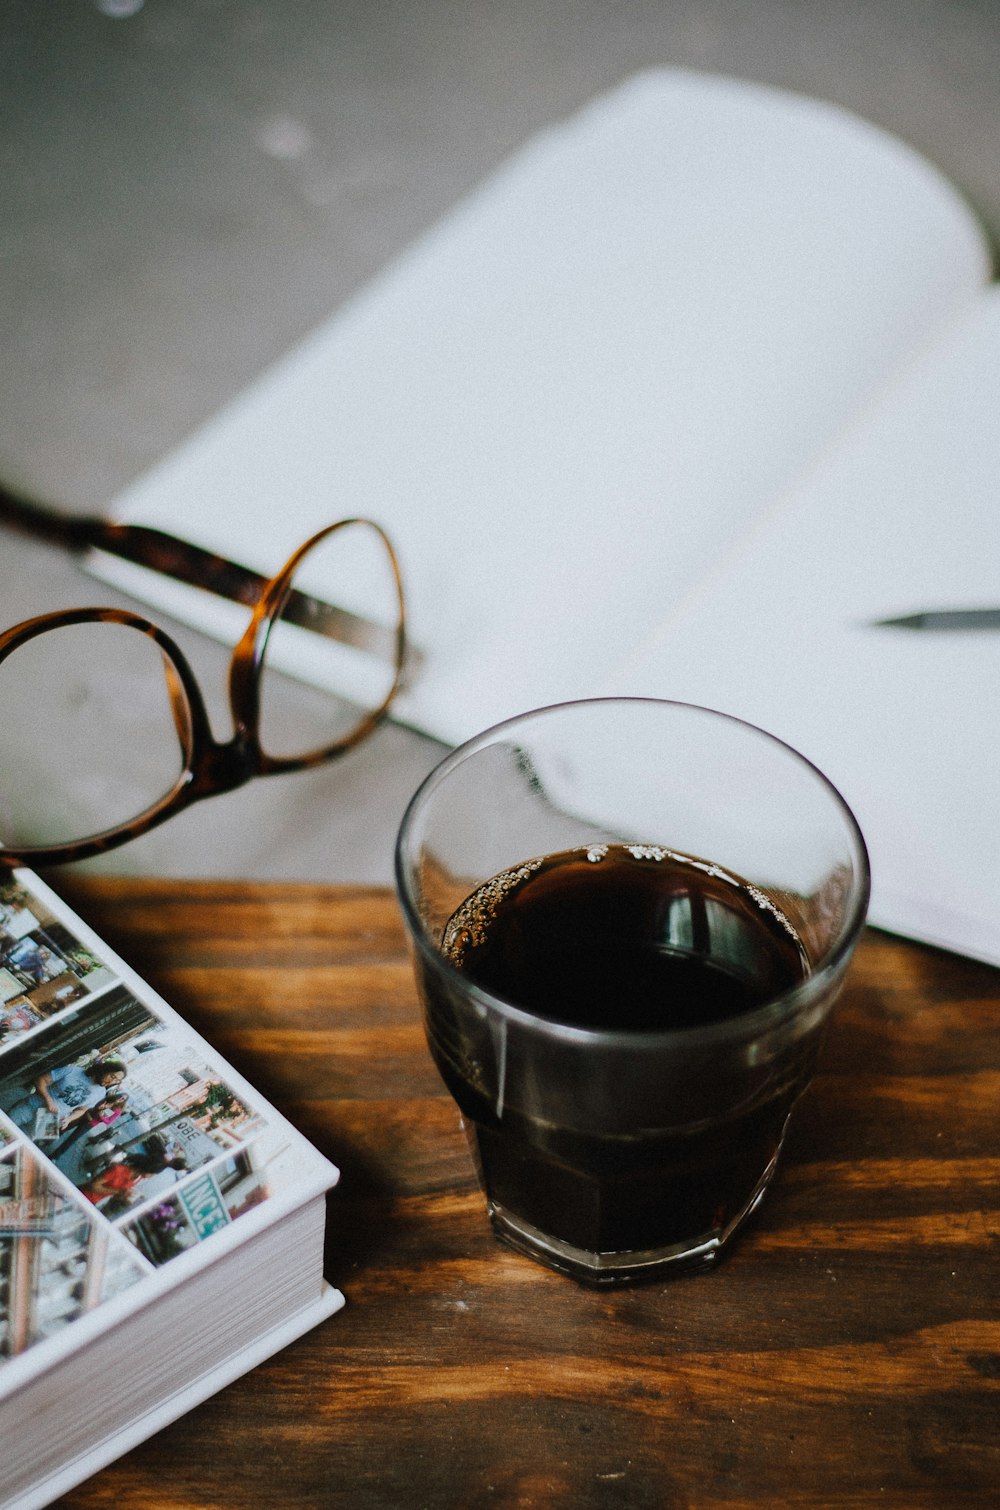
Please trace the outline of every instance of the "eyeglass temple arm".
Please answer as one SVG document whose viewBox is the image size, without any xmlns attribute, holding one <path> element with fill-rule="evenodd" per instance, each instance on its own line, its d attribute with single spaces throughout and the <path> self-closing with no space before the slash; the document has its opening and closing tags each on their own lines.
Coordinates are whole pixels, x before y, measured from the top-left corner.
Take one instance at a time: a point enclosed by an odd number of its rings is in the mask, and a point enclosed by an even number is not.
<svg viewBox="0 0 1000 1510">
<path fill-rule="evenodd" d="M 96 517 L 63 515 L 12 494 L 7 487 L 0 482 L 0 518 L 23 533 L 61 545 L 74 552 L 99 549 L 169 577 L 253 608 L 269 579 L 212 552 L 151 527 L 116 523 Z M 396 632 L 372 620 L 292 589 L 282 612 L 286 620 L 392 663 L 397 659 Z M 411 667 L 418 658 L 411 646 L 406 657 Z"/>
</svg>

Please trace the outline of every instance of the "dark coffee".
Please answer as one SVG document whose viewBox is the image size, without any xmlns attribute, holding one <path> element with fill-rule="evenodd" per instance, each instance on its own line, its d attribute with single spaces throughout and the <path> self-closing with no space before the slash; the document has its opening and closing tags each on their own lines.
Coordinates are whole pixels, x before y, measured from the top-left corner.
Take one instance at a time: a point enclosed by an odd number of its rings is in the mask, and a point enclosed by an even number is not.
<svg viewBox="0 0 1000 1510">
<path fill-rule="evenodd" d="M 445 1080 L 476 1134 L 476 1147 L 497 1230 L 516 1243 L 518 1227 L 536 1228 L 570 1248 L 593 1254 L 652 1253 L 702 1240 L 709 1244 L 754 1204 L 777 1157 L 789 1111 L 811 1069 L 816 1036 L 808 1033 L 779 1053 L 706 1045 L 696 1030 L 739 1018 L 797 985 L 808 973 L 805 952 L 782 909 L 759 889 L 718 866 L 652 845 L 601 845 L 528 860 L 481 885 L 456 911 L 443 932 L 442 953 L 469 981 L 536 1018 L 574 1028 L 612 1030 L 616 1039 L 596 1055 L 578 1036 L 542 1035 L 509 1022 L 500 1048 L 434 972 L 421 972 L 429 1041 Z M 647 1035 L 675 1029 L 680 1049 L 647 1045 Z"/>
<path fill-rule="evenodd" d="M 545 856 L 490 879 L 462 904 L 444 930 L 445 955 L 475 982 L 493 994 L 536 1015 L 572 1025 L 608 1029 L 655 1031 L 704 1025 L 747 1012 L 789 989 L 805 977 L 805 957 L 797 936 L 780 910 L 757 888 L 713 865 L 648 845 L 603 845 Z"/>
</svg>

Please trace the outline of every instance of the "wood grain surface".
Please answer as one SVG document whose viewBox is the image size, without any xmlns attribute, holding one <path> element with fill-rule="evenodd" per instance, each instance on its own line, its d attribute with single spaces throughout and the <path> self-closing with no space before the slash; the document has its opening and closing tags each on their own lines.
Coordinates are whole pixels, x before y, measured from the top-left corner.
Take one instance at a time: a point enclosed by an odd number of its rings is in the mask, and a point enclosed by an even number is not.
<svg viewBox="0 0 1000 1510">
<path fill-rule="evenodd" d="M 1000 971 L 870 932 L 863 941 L 811 1087 L 789 1134 L 783 1170 L 757 1218 L 719 1271 L 633 1289 L 595 1293 L 502 1248 L 490 1234 L 457 1115 L 426 1052 L 396 901 L 379 890 L 68 879 L 62 872 L 52 882 L 111 943 L 342 1168 L 342 1183 L 331 1196 L 327 1275 L 347 1293 L 346 1310 L 60 1501 L 65 1510 L 262 1510 L 266 1507 L 626 1507 L 643 1510 L 731 1510 L 788 1505 L 810 1510 L 956 1510 L 1000 1504 Z M 123 1368 L 155 1367 L 155 1359 L 122 1359 Z"/>
</svg>

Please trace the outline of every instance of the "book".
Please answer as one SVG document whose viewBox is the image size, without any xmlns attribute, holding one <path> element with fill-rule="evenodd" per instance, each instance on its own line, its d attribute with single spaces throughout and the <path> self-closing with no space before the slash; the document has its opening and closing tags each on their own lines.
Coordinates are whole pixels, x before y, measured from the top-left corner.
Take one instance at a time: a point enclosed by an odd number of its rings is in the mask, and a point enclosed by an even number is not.
<svg viewBox="0 0 1000 1510">
<path fill-rule="evenodd" d="M 322 1275 L 326 1195 L 339 1173 L 36 875 L 20 869 L 0 878 L 0 959 L 6 980 L 0 1010 L 0 1440 L 0 1505 L 5 1510 L 33 1510 L 51 1501 L 339 1309 L 345 1298 Z"/>
<path fill-rule="evenodd" d="M 1000 603 L 994 519 L 1000 436 L 993 418 L 1000 347 L 990 245 L 970 206 L 932 162 L 843 108 L 745 81 L 668 68 L 641 73 L 535 137 L 368 286 L 113 503 L 113 516 L 171 530 L 262 570 L 275 570 L 304 535 L 339 514 L 371 514 L 396 540 L 408 586 L 412 635 L 423 657 L 397 715 L 452 745 L 508 715 L 569 698 L 614 694 L 678 697 L 759 722 L 821 765 L 855 809 L 873 855 L 873 923 L 1000 964 L 1000 882 L 982 816 L 1000 804 L 995 760 L 997 635 L 910 636 L 872 622 L 919 609 Z M 92 568 L 182 619 L 229 638 L 235 627 L 216 600 L 103 557 Z M 329 587 L 346 608 L 366 612 L 366 586 L 348 574 Z"/>
</svg>

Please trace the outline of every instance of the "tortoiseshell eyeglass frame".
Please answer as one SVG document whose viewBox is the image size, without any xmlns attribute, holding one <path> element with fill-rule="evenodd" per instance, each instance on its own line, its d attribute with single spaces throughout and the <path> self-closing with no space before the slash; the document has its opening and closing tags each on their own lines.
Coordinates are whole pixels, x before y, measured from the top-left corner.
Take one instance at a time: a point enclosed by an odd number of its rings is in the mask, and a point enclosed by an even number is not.
<svg viewBox="0 0 1000 1510">
<path fill-rule="evenodd" d="M 233 652 L 228 673 L 229 702 L 234 731 L 232 739 L 220 743 L 212 734 L 205 703 L 187 659 L 171 637 L 150 620 L 129 610 L 93 607 L 55 611 L 27 620 L 0 633 L 0 664 L 20 646 L 42 634 L 82 623 L 111 623 L 134 629 L 152 639 L 160 650 L 184 765 L 173 787 L 155 803 L 129 821 L 72 842 L 48 845 L 0 845 L 0 869 L 55 864 L 86 859 L 114 848 L 140 836 L 200 799 L 234 790 L 256 777 L 307 769 L 339 757 L 363 742 L 385 718 L 402 684 L 407 657 L 406 614 L 402 575 L 394 547 L 383 529 L 372 520 L 359 516 L 336 521 L 305 540 L 273 578 L 266 579 L 177 540 L 180 549 L 218 562 L 258 586 L 250 621 Z M 260 737 L 260 678 L 269 636 L 276 620 L 281 616 L 343 641 L 368 644 L 373 626 L 356 619 L 363 632 L 357 639 L 344 630 L 344 621 L 355 617 L 292 589 L 292 578 L 304 556 L 327 537 L 354 525 L 374 530 L 385 549 L 393 580 L 397 612 L 395 626 L 384 632 L 393 670 L 390 687 L 376 707 L 365 711 L 355 724 L 337 740 L 297 756 L 271 756 L 262 747 Z M 143 560 L 141 549 L 132 549 L 129 558 L 158 569 L 155 562 Z M 244 591 L 224 593 L 246 603 Z M 71 527 L 77 521 L 46 516 Z M 173 538 L 142 530 L 161 541 Z M 0 510 L 7 513 L 6 496 Z"/>
</svg>

